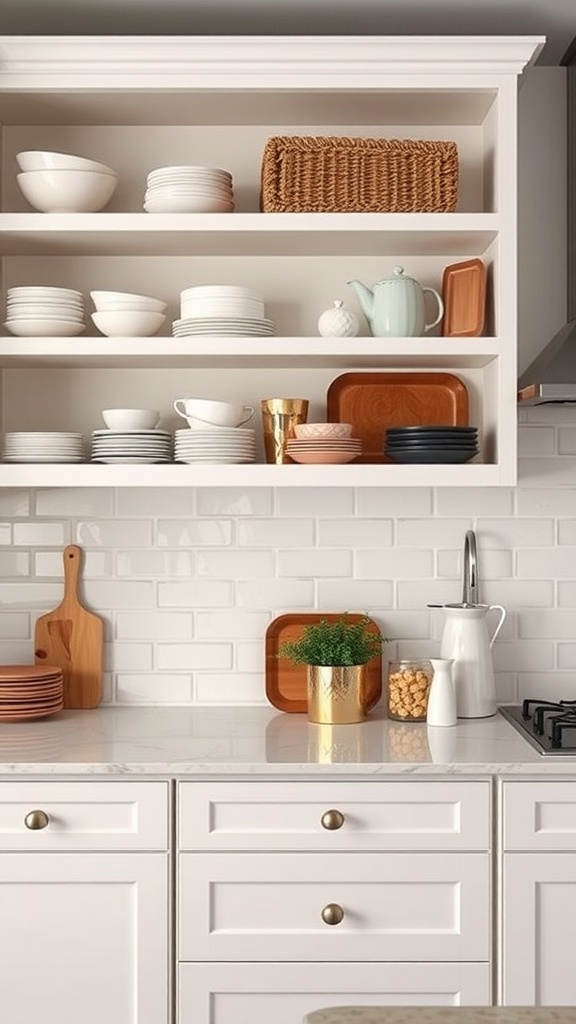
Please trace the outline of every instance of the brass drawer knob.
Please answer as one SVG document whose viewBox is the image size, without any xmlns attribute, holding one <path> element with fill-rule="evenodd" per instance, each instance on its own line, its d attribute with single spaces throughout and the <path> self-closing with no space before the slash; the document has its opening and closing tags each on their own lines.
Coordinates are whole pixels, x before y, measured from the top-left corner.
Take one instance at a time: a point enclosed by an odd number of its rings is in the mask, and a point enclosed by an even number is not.
<svg viewBox="0 0 576 1024">
<path fill-rule="evenodd" d="M 322 911 L 321 914 L 323 920 L 326 924 L 331 926 L 340 924 L 344 917 L 344 911 L 340 905 L 332 903 L 325 906 Z"/>
<path fill-rule="evenodd" d="M 36 809 L 29 812 L 25 817 L 24 822 L 27 829 L 32 830 L 40 830 L 45 828 L 49 825 L 50 819 L 48 814 L 44 811 L 39 809 Z"/>
<path fill-rule="evenodd" d="M 323 814 L 321 818 L 321 824 L 324 829 L 329 830 L 337 830 L 341 828 L 345 821 L 344 815 L 339 811 L 335 809 L 330 809 Z"/>
</svg>

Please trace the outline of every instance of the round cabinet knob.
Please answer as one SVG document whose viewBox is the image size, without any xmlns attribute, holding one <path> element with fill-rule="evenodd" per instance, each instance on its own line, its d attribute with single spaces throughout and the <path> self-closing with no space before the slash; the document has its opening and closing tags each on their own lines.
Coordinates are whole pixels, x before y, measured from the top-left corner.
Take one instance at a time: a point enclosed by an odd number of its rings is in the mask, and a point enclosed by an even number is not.
<svg viewBox="0 0 576 1024">
<path fill-rule="evenodd" d="M 324 829 L 329 830 L 338 830 L 343 826 L 345 819 L 344 815 L 339 811 L 335 809 L 330 809 L 323 814 L 321 818 L 321 824 Z"/>
<path fill-rule="evenodd" d="M 340 905 L 332 903 L 325 906 L 321 912 L 321 916 L 325 924 L 333 926 L 340 924 L 344 917 L 344 911 Z"/>
<path fill-rule="evenodd" d="M 50 819 L 48 814 L 44 810 L 36 809 L 29 812 L 25 817 L 24 822 L 27 829 L 32 830 L 40 830 L 46 828 L 49 824 Z"/>
</svg>

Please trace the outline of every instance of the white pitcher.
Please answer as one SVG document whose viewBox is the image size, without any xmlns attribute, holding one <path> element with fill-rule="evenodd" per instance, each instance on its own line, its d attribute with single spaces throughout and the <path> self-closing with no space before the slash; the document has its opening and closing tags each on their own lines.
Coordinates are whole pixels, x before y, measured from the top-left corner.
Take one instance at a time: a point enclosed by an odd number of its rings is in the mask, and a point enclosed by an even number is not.
<svg viewBox="0 0 576 1024">
<path fill-rule="evenodd" d="M 452 674 L 456 698 L 457 714 L 459 718 L 475 718 L 490 717 L 496 713 L 496 694 L 491 649 L 506 617 L 506 610 L 501 605 L 444 605 L 446 620 L 441 642 L 441 659 L 453 659 Z M 487 624 L 488 613 L 494 609 L 500 612 L 499 620 L 493 633 L 489 635 Z"/>
</svg>

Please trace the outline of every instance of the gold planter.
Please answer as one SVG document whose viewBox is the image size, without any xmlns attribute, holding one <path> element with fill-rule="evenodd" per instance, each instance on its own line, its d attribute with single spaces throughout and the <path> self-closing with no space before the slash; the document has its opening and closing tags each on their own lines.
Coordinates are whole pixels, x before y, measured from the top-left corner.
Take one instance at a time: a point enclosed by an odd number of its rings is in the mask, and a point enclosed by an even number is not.
<svg viewBox="0 0 576 1024">
<path fill-rule="evenodd" d="M 321 724 L 352 724 L 364 721 L 366 717 L 366 665 L 353 666 L 321 666 L 311 665 L 307 666 L 308 717 L 309 721 Z"/>
</svg>

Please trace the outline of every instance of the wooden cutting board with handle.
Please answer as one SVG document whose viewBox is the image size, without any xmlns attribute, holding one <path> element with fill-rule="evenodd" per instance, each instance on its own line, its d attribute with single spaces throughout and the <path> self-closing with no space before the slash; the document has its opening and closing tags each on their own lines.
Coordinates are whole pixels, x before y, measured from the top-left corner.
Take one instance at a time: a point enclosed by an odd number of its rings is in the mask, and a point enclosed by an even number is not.
<svg viewBox="0 0 576 1024">
<path fill-rule="evenodd" d="M 61 667 L 63 671 L 65 708 L 94 708 L 100 703 L 102 695 L 103 623 L 99 617 L 85 609 L 79 600 L 77 591 L 82 549 L 75 545 L 68 545 L 63 551 L 64 573 L 64 596 L 62 602 L 52 611 L 38 618 L 35 627 L 35 663 Z"/>
</svg>

